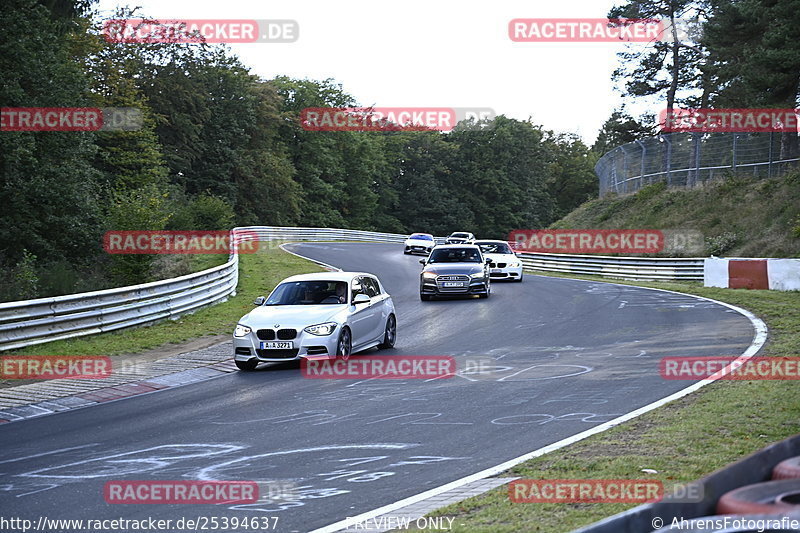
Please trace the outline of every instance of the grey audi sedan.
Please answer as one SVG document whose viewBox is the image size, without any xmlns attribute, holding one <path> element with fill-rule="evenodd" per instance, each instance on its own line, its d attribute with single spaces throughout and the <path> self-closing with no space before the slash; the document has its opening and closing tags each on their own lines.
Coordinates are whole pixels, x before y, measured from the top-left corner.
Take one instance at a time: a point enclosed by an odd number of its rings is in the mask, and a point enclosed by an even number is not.
<svg viewBox="0 0 800 533">
<path fill-rule="evenodd" d="M 434 247 L 427 259 L 420 260 L 423 270 L 420 276 L 420 299 L 424 301 L 436 296 L 477 295 L 481 298 L 488 298 L 491 292 L 489 268 L 490 259 L 484 257 L 480 248 L 474 245 L 443 245 Z"/>
</svg>

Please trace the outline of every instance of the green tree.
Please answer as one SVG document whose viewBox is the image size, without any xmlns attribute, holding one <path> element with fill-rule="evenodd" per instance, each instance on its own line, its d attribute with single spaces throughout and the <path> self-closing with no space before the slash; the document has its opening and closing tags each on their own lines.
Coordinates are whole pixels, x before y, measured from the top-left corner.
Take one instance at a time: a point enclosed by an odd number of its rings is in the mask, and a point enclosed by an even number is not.
<svg viewBox="0 0 800 533">
<path fill-rule="evenodd" d="M 100 233 L 99 173 L 90 165 L 95 151 L 94 134 L 90 132 L 22 132 L 2 131 L 0 137 L 0 221 L 4 230 L 0 235 L 0 255 L 6 265 L 16 264 L 22 257 L 22 250 L 28 249 L 40 263 L 63 258 L 76 261 L 95 256 L 100 250 Z M 4 107 L 80 107 L 88 105 L 88 81 L 73 53 L 73 40 L 67 36 L 48 10 L 33 0 L 9 0 L 0 11 L 0 25 L 3 29 L 3 37 L 0 41 L 0 70 L 3 74 L 3 82 L 0 86 L 0 101 Z"/>
<path fill-rule="evenodd" d="M 547 176 L 548 192 L 555 203 L 554 210 L 554 219 L 560 219 L 577 207 L 598 195 L 598 178 L 594 171 L 594 166 L 599 156 L 597 152 L 590 150 L 576 135 L 570 134 L 555 135 L 550 132 L 545 141 L 548 145 L 550 150 L 550 162 L 548 166 Z"/>
<path fill-rule="evenodd" d="M 554 203 L 546 186 L 548 155 L 548 148 L 544 142 L 545 134 L 539 126 L 500 115 L 494 119 L 491 127 L 455 131 L 448 135 L 448 140 L 458 146 L 458 156 L 453 166 L 452 180 L 454 185 L 452 189 L 473 213 L 476 233 L 497 238 L 505 238 L 510 230 L 546 227 L 554 218 Z"/>
<path fill-rule="evenodd" d="M 710 98 L 717 107 L 780 108 L 795 109 L 800 101 L 800 3 L 796 0 L 712 0 L 713 11 L 705 27 L 704 42 L 711 51 L 709 58 L 707 70 L 716 81 L 716 89 Z M 781 160 L 798 156 L 798 136 L 793 132 L 781 135 Z"/>
<path fill-rule="evenodd" d="M 369 229 L 378 205 L 378 199 L 374 187 L 376 175 L 383 168 L 380 137 L 380 133 L 345 131 L 330 132 L 308 131 L 302 128 L 299 116 L 303 109 L 311 107 L 355 107 L 356 101 L 331 80 L 318 81 L 304 80 L 295 80 L 285 77 L 279 77 L 272 81 L 282 99 L 281 114 L 282 118 L 280 134 L 287 146 L 289 157 L 296 171 L 294 179 L 301 188 L 299 224 L 306 226 L 327 226 Z"/>
<path fill-rule="evenodd" d="M 662 96 L 666 102 L 666 110 L 671 111 L 681 100 L 681 90 L 688 97 L 694 90 L 703 88 L 704 77 L 701 68 L 706 53 L 700 44 L 680 40 L 678 20 L 699 16 L 705 6 L 705 0 L 627 0 L 624 4 L 613 7 L 608 14 L 609 19 L 655 19 L 663 22 L 665 31 L 663 38 L 649 43 L 642 49 L 640 43 L 618 54 L 622 63 L 613 74 L 612 79 L 623 83 L 625 95 L 634 97 L 651 96 Z"/>
<path fill-rule="evenodd" d="M 592 151 L 601 156 L 619 146 L 642 138 L 654 134 L 654 129 L 652 125 L 644 120 L 636 120 L 623 110 L 625 109 L 613 110 L 611 115 L 602 126 L 592 147 Z"/>
</svg>

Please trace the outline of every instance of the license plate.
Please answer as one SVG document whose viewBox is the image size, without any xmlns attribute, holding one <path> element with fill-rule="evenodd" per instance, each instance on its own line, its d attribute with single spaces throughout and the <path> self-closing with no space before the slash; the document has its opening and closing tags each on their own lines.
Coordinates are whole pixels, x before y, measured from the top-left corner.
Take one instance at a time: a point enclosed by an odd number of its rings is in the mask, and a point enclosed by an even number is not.
<svg viewBox="0 0 800 533">
<path fill-rule="evenodd" d="M 464 286 L 463 282 L 443 282 L 443 287 L 462 287 Z"/>
<path fill-rule="evenodd" d="M 293 349 L 293 342 L 289 341 L 283 342 L 260 342 L 260 349 Z"/>
<path fill-rule="evenodd" d="M 491 273 L 502 273 L 502 269 L 496 268 L 495 269 L 491 269 Z"/>
</svg>

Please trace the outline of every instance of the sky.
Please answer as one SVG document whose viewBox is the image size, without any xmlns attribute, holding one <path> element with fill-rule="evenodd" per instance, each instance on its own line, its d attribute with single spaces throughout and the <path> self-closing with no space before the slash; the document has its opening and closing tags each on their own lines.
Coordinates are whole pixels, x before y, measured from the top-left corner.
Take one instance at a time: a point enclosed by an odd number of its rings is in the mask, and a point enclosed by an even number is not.
<svg viewBox="0 0 800 533">
<path fill-rule="evenodd" d="M 625 43 L 514 43 L 508 36 L 508 22 L 516 18 L 605 18 L 615 0 L 482 0 L 404 0 L 400 2 L 365 0 L 298 0 L 291 2 L 240 0 L 101 0 L 98 6 L 102 18 L 110 18 L 117 5 L 141 6 L 140 14 L 158 19 L 294 19 L 299 24 L 299 39 L 292 43 L 254 43 L 230 45 L 235 54 L 257 75 L 267 79 L 279 75 L 320 80 L 333 77 L 360 105 L 386 107 L 487 107 L 512 118 L 534 122 L 559 133 L 578 133 L 588 145 L 593 143 L 602 124 L 623 99 L 609 78 L 618 64 L 617 53 L 625 50 Z"/>
</svg>

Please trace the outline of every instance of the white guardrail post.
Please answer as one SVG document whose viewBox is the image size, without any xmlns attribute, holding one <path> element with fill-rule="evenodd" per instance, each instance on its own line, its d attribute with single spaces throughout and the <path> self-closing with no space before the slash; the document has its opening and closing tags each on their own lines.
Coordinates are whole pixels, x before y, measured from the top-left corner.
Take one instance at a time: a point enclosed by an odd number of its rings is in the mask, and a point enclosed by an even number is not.
<svg viewBox="0 0 800 533">
<path fill-rule="evenodd" d="M 0 350 L 9 350 L 52 341 L 100 333 L 172 319 L 222 301 L 235 294 L 238 281 L 238 254 L 232 253 L 226 263 L 203 271 L 175 278 L 133 286 L 33 300 L 0 303 Z M 703 280 L 703 258 L 675 259 L 520 253 L 523 263 L 527 269 L 552 272 L 601 275 L 606 277 L 636 280 Z M 260 241 L 329 241 L 334 240 L 402 243 L 408 235 L 329 228 L 251 226 L 231 229 L 233 243 L 254 233 Z M 444 238 L 436 237 L 439 244 Z"/>
</svg>

